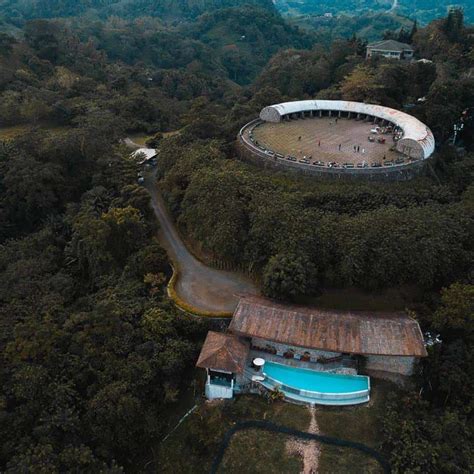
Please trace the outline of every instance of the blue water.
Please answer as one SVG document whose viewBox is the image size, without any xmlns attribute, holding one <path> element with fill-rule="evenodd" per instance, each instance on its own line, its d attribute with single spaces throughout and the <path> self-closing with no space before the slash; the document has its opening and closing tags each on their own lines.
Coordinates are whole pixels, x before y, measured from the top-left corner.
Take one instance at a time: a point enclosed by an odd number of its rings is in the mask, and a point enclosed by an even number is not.
<svg viewBox="0 0 474 474">
<path fill-rule="evenodd" d="M 265 374 L 284 385 L 297 389 L 315 392 L 328 393 L 346 393 L 362 391 L 369 389 L 369 381 L 368 377 L 362 376 L 342 375 L 329 373 L 319 372 L 311 370 L 292 367 L 271 362 L 266 362 L 263 370 Z"/>
</svg>

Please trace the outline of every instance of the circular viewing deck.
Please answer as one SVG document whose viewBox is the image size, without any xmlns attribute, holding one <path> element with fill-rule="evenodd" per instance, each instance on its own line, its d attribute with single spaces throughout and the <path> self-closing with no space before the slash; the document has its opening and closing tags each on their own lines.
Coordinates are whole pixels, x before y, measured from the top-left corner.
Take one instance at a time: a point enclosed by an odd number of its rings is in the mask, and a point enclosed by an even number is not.
<svg viewBox="0 0 474 474">
<path fill-rule="evenodd" d="M 335 177 L 358 177 L 401 180 L 408 179 L 417 174 L 434 150 L 434 138 L 431 132 L 422 122 L 407 114 L 390 108 L 353 102 L 335 101 L 303 101 L 276 105 L 264 108 L 257 119 L 244 126 L 239 133 L 239 143 L 242 156 L 256 163 L 279 168 L 286 167 L 307 174 Z"/>
</svg>

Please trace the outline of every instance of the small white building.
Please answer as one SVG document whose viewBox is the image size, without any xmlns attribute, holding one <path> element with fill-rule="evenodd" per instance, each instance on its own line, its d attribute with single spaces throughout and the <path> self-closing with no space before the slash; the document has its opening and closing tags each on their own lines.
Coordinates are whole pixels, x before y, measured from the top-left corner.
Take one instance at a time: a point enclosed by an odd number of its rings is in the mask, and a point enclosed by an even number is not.
<svg viewBox="0 0 474 474">
<path fill-rule="evenodd" d="M 154 158 L 156 158 L 157 154 L 156 150 L 151 148 L 139 148 L 130 154 L 131 157 L 138 160 L 140 165 L 145 163 L 149 161 Z"/>
<path fill-rule="evenodd" d="M 394 40 L 384 40 L 368 44 L 367 48 L 366 59 L 377 56 L 381 56 L 392 59 L 401 60 L 403 59 L 410 60 L 413 58 L 414 50 L 410 45 Z"/>
<path fill-rule="evenodd" d="M 241 382 L 242 377 L 249 352 L 249 343 L 236 335 L 220 333 L 209 331 L 203 346 L 198 360 L 195 366 L 206 369 L 207 377 L 205 388 L 205 394 L 208 399 L 221 399 L 232 398 L 233 396 L 236 383 Z"/>
</svg>

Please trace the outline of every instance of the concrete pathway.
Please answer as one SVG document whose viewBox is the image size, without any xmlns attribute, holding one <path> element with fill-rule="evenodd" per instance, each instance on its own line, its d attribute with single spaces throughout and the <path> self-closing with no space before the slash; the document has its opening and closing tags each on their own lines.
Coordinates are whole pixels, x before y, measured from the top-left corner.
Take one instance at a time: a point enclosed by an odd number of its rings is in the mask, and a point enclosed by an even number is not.
<svg viewBox="0 0 474 474">
<path fill-rule="evenodd" d="M 150 194 L 154 211 L 160 225 L 159 239 L 171 260 L 179 269 L 179 276 L 176 286 L 176 291 L 179 297 L 188 304 L 201 311 L 218 313 L 233 312 L 238 301 L 238 294 L 259 294 L 258 289 L 250 279 L 243 275 L 233 272 L 216 270 L 208 267 L 194 257 L 187 249 L 180 237 L 168 212 L 158 189 L 154 173 L 146 173 L 144 185 Z"/>
</svg>

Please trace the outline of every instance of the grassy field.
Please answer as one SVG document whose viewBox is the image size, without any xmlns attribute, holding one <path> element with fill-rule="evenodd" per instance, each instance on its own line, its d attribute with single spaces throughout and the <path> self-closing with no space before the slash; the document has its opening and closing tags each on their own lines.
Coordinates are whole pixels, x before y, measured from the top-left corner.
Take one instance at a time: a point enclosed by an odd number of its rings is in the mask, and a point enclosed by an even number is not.
<svg viewBox="0 0 474 474">
<path fill-rule="evenodd" d="M 34 126 L 27 124 L 21 124 L 23 125 L 18 125 L 0 128 L 0 140 L 5 141 L 12 140 L 30 130 Z M 35 125 L 39 129 L 51 132 L 61 132 L 69 129 L 69 127 L 65 127 L 44 123 Z"/>
<path fill-rule="evenodd" d="M 226 431 L 237 421 L 242 421 L 247 419 L 272 421 L 276 423 L 304 430 L 308 427 L 310 418 L 309 412 L 305 407 L 279 402 L 269 404 L 264 398 L 249 395 L 239 397 L 232 401 L 205 403 L 184 422 L 157 450 L 156 470 L 164 474 L 192 474 L 208 473 L 218 446 Z M 220 472 L 225 473 L 298 473 L 303 465 L 298 457 L 287 454 L 285 447 L 286 437 L 255 430 L 247 430 L 235 435 L 223 459 Z"/>
<path fill-rule="evenodd" d="M 154 137 L 154 135 L 150 135 L 143 133 L 133 133 L 128 135 L 129 138 L 138 145 L 145 147 L 146 145 L 147 140 L 148 140 Z M 177 131 L 163 132 L 163 137 L 167 138 L 168 137 L 175 135 L 179 133 L 179 130 L 175 130 Z"/>
<path fill-rule="evenodd" d="M 239 396 L 234 401 L 204 403 L 163 443 L 156 450 L 155 470 L 165 474 L 203 474 L 208 473 L 217 449 L 226 431 L 237 421 L 250 420 L 267 420 L 304 431 L 308 429 L 310 414 L 306 407 L 280 402 L 270 404 L 260 396 Z M 288 454 L 285 447 L 288 437 L 258 430 L 249 430 L 236 433 L 224 456 L 219 472 L 231 474 L 267 474 L 279 473 L 298 474 L 302 468 L 302 460 L 297 456 Z M 361 442 L 376 449 L 380 449 L 380 430 L 378 419 L 384 408 L 384 400 L 390 391 L 397 390 L 395 386 L 387 382 L 373 380 L 373 388 L 371 402 L 364 406 L 343 408 L 317 407 L 316 417 L 321 433 L 339 438 Z M 353 449 L 322 445 L 319 470 L 320 474 L 378 473 L 382 470 L 374 459 Z"/>
<path fill-rule="evenodd" d="M 26 132 L 30 127 L 27 125 L 15 125 L 17 126 L 4 127 L 0 128 L 0 140 L 5 141 L 7 141 L 12 140 L 18 136 Z"/>
<path fill-rule="evenodd" d="M 381 434 L 378 420 L 383 412 L 388 393 L 398 390 L 396 386 L 388 382 L 371 379 L 372 390 L 370 403 L 359 407 L 343 408 L 320 407 L 317 412 L 316 417 L 322 434 L 359 442 L 379 450 L 381 441 Z M 379 473 L 383 472 L 379 464 L 371 457 L 352 449 L 322 445 L 319 470 L 320 474 Z"/>
</svg>

